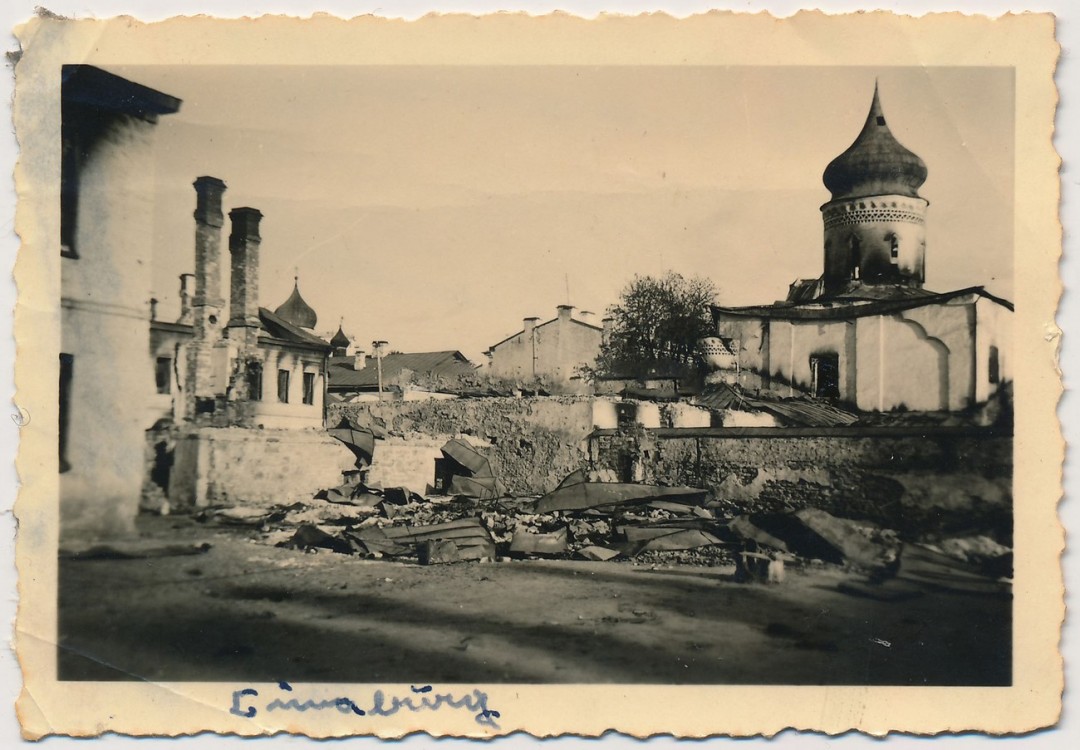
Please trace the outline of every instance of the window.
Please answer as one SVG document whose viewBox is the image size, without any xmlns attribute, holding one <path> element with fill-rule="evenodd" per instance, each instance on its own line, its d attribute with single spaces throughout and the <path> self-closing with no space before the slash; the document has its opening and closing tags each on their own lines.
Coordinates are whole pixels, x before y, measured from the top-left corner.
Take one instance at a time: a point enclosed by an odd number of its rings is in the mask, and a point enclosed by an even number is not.
<svg viewBox="0 0 1080 750">
<path fill-rule="evenodd" d="M 899 254 L 899 239 L 895 233 L 889 232 L 885 238 L 890 244 L 890 258 L 894 263 L 898 260 Z"/>
<path fill-rule="evenodd" d="M 303 404 L 312 405 L 315 403 L 315 373 L 311 372 L 305 372 L 303 375 Z"/>
<path fill-rule="evenodd" d="M 988 368 L 988 379 L 990 384 L 997 384 L 1000 380 L 1000 357 L 998 347 L 991 345 L 989 349 Z"/>
<path fill-rule="evenodd" d="M 73 355 L 61 353 L 59 357 L 60 364 L 59 385 L 59 470 L 61 474 L 71 469 L 67 454 L 70 419 L 71 395 L 71 387 L 73 371 Z"/>
<path fill-rule="evenodd" d="M 155 372 L 156 388 L 158 394 L 169 394 L 171 390 L 171 382 L 172 358 L 166 357 L 159 357 L 156 359 Z"/>
<path fill-rule="evenodd" d="M 249 362 L 247 366 L 247 373 L 248 395 L 249 400 L 257 401 L 262 399 L 262 366 L 257 362 Z"/>
<path fill-rule="evenodd" d="M 289 378 L 290 374 L 289 370 L 279 369 L 278 372 L 277 384 L 278 400 L 282 403 L 289 403 Z"/>
<path fill-rule="evenodd" d="M 821 398 L 839 398 L 839 359 L 837 353 L 827 353 L 810 356 L 811 382 L 811 391 L 814 396 Z"/>
</svg>

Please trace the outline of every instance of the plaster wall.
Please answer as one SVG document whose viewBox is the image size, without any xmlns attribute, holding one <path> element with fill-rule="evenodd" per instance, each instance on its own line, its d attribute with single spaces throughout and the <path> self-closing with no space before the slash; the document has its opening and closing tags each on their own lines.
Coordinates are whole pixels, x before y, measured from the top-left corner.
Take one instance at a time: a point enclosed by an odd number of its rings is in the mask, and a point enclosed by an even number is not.
<svg viewBox="0 0 1080 750">
<path fill-rule="evenodd" d="M 975 303 L 976 330 L 975 353 L 975 398 L 977 403 L 982 403 L 989 399 L 1003 383 L 1012 382 L 1012 340 L 1013 312 L 1005 307 L 985 298 L 979 298 Z M 991 354 L 992 347 L 996 350 L 997 366 L 996 379 L 992 377 Z"/>
<path fill-rule="evenodd" d="M 526 380 L 537 377 L 566 386 L 586 387 L 576 372 L 581 366 L 593 364 L 600 350 L 602 335 L 601 330 L 575 320 L 569 315 L 562 315 L 532 329 L 531 333 L 524 331 L 495 346 L 492 351 L 490 370 L 492 375 L 509 379 Z"/>
<path fill-rule="evenodd" d="M 832 353 L 838 354 L 839 370 L 839 390 L 841 400 L 852 400 L 856 390 L 856 378 L 855 325 L 850 321 L 796 321 L 774 320 L 769 323 L 770 330 L 768 341 L 772 376 L 781 378 L 789 384 L 787 396 L 799 396 L 799 391 L 809 389 L 812 379 L 810 356 Z"/>
<path fill-rule="evenodd" d="M 136 118 L 116 117 L 81 168 L 75 235 L 76 257 L 61 258 L 61 353 L 73 355 L 68 416 L 67 470 L 60 474 L 61 538 L 107 537 L 131 532 L 138 507 L 143 471 L 143 432 L 147 415 L 146 382 L 153 382 L 153 369 L 148 355 L 150 267 L 148 255 L 152 239 L 153 152 L 152 145 L 153 124 Z"/>
</svg>

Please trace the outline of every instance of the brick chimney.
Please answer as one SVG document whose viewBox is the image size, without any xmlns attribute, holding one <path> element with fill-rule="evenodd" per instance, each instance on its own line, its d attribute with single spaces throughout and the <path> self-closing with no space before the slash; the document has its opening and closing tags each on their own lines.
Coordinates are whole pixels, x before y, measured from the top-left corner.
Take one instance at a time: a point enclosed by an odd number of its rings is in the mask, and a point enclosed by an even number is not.
<svg viewBox="0 0 1080 750">
<path fill-rule="evenodd" d="M 180 316 L 177 322 L 190 325 L 192 322 L 191 299 L 191 293 L 189 287 L 189 281 L 194 278 L 194 274 L 188 273 L 183 273 L 179 275 L 180 283 L 179 295 L 180 303 Z"/>
<path fill-rule="evenodd" d="M 229 246 L 231 258 L 229 338 L 245 349 L 254 350 L 257 346 L 257 340 L 260 323 L 258 308 L 258 282 L 260 235 L 258 226 L 263 214 L 255 208 L 240 207 L 229 212 L 231 227 Z"/>
<path fill-rule="evenodd" d="M 610 317 L 605 317 L 602 321 L 602 342 L 605 346 L 610 344 L 614 321 L 614 318 Z"/>
<path fill-rule="evenodd" d="M 557 308 L 558 318 L 560 322 L 567 322 L 571 320 L 574 306 L 566 304 L 568 305 L 559 305 Z"/>
<path fill-rule="evenodd" d="M 523 319 L 523 333 L 525 338 L 530 338 L 534 330 L 539 319 L 538 317 L 527 317 Z"/>
<path fill-rule="evenodd" d="M 596 325 L 595 320 L 595 313 L 587 310 L 582 310 L 579 314 L 579 318 L 581 321 L 590 325 Z"/>
<path fill-rule="evenodd" d="M 224 305 L 221 287 L 221 230 L 223 225 L 222 198 L 226 187 L 224 182 L 214 177 L 202 176 L 194 181 L 197 197 L 195 213 L 195 289 L 191 304 L 193 339 L 188 348 L 184 415 L 191 420 L 214 414 L 216 397 L 225 393 L 224 368 L 214 350 L 221 337 L 221 318 Z"/>
<path fill-rule="evenodd" d="M 354 355 L 354 363 L 353 367 L 354 371 L 359 371 L 364 369 L 366 365 L 366 352 L 362 350 L 356 349 Z"/>
</svg>

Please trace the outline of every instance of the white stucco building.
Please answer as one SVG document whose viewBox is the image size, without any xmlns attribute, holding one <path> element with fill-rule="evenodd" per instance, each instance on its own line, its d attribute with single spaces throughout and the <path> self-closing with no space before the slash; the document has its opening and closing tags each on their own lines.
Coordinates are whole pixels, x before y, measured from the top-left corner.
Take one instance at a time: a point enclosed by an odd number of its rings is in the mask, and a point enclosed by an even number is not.
<svg viewBox="0 0 1080 750">
<path fill-rule="evenodd" d="M 584 310 L 575 317 L 573 305 L 559 305 L 556 317 L 543 323 L 536 317 L 524 318 L 522 330 L 491 346 L 488 352 L 490 359 L 489 373 L 497 377 L 525 381 L 541 378 L 553 384 L 572 390 L 582 390 L 587 387 L 580 374 L 580 367 L 594 364 L 602 345 L 603 329 L 593 322 L 594 315 Z"/>
<path fill-rule="evenodd" d="M 958 411 L 985 401 L 1011 377 L 1011 335 L 1012 305 L 977 286 L 940 294 L 925 289 L 926 225 L 928 202 L 917 193 L 928 173 L 922 160 L 899 143 L 888 128 L 876 87 L 868 118 L 853 144 L 827 166 L 822 180 L 833 196 L 821 209 L 824 225 L 824 268 L 821 278 L 793 282 L 787 300 L 768 305 L 712 308 L 718 336 L 730 343 L 736 355 L 713 365 L 745 385 L 751 375 L 759 387 L 836 399 L 864 410 Z"/>
<path fill-rule="evenodd" d="M 93 538 L 125 533 L 132 528 L 142 484 L 145 419 L 144 400 L 133 395 L 144 393 L 154 374 L 147 350 L 149 328 L 150 249 L 152 245 L 153 143 L 156 121 L 180 109 L 178 99 L 89 65 L 66 65 L 61 72 L 62 151 L 60 213 L 61 332 L 59 394 L 59 451 L 61 538 Z"/>
</svg>

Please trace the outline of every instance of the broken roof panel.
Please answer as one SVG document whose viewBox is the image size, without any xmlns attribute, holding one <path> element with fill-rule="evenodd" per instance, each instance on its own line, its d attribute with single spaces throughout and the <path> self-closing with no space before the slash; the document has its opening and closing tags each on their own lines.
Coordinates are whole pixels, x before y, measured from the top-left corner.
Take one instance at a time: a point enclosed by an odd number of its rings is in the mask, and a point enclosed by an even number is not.
<svg viewBox="0 0 1080 750">
<path fill-rule="evenodd" d="M 567 486 L 562 486 L 542 497 L 537 503 L 537 512 L 542 514 L 556 511 L 579 510 L 634 503 L 642 503 L 661 498 L 672 499 L 681 498 L 688 502 L 702 501 L 708 495 L 707 490 L 687 487 L 665 487 L 628 483 L 609 483 L 583 482 Z"/>
<path fill-rule="evenodd" d="M 494 477 L 487 458 L 475 450 L 470 444 L 459 438 L 452 438 L 440 449 L 444 456 L 452 460 L 470 472 L 473 477 Z"/>
</svg>

